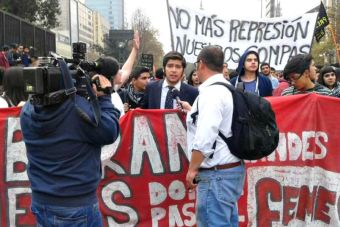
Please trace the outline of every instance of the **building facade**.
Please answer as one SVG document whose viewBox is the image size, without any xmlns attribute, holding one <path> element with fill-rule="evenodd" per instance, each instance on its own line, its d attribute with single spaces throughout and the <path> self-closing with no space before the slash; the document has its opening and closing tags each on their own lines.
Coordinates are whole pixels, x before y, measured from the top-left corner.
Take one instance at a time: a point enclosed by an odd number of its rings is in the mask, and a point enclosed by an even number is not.
<svg viewBox="0 0 340 227">
<path fill-rule="evenodd" d="M 72 56 L 72 43 L 79 42 L 83 42 L 87 44 L 87 52 L 95 51 L 94 44 L 100 46 L 104 48 L 104 36 L 109 33 L 110 26 L 108 21 L 98 12 L 94 11 L 85 4 L 85 0 L 59 0 L 61 10 L 61 14 L 59 18 L 59 27 L 53 30 L 56 34 L 56 49 L 57 53 L 64 57 L 71 58 Z"/>
<path fill-rule="evenodd" d="M 93 11 L 84 4 L 80 2 L 78 2 L 78 23 L 79 21 L 78 27 L 79 33 L 78 38 L 79 42 L 82 42 L 86 43 L 88 47 L 93 45 L 94 43 L 94 37 L 93 32 L 94 34 L 93 17 Z"/>
<path fill-rule="evenodd" d="M 85 0 L 85 4 L 92 9 L 97 11 L 101 13 L 109 22 L 111 30 L 112 29 L 124 29 L 124 0 Z"/>
<path fill-rule="evenodd" d="M 93 32 L 94 38 L 94 44 L 95 44 L 103 48 L 105 47 L 105 41 L 109 33 L 110 28 L 110 24 L 108 20 L 101 15 L 98 11 L 94 11 L 93 14 L 93 22 L 94 30 L 93 28 L 94 34 Z"/>
<path fill-rule="evenodd" d="M 261 0 L 261 17 L 266 17 L 270 18 L 283 16 L 282 15 L 282 10 L 280 2 L 280 0 Z"/>
<path fill-rule="evenodd" d="M 111 30 L 112 29 L 123 29 L 124 27 L 124 0 L 85 0 L 85 4 L 92 9 L 101 13 L 105 19 L 106 18 L 109 22 Z"/>
</svg>

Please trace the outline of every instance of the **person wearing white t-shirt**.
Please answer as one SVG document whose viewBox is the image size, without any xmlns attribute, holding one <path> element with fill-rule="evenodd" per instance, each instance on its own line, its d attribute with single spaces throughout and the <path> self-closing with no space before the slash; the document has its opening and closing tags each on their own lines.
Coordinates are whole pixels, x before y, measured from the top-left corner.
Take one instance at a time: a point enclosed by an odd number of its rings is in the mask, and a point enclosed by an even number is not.
<svg viewBox="0 0 340 227">
<path fill-rule="evenodd" d="M 113 82 L 114 86 L 114 91 L 111 95 L 111 98 L 112 102 L 116 108 L 120 111 L 120 117 L 122 117 L 125 113 L 124 109 L 124 105 L 120 97 L 117 92 L 119 88 L 121 88 L 124 83 L 128 80 L 130 75 L 132 71 L 133 65 L 137 56 L 139 48 L 140 48 L 140 38 L 139 33 L 137 30 L 134 34 L 133 47 L 128 58 L 122 67 L 122 68 L 115 77 Z"/>
</svg>

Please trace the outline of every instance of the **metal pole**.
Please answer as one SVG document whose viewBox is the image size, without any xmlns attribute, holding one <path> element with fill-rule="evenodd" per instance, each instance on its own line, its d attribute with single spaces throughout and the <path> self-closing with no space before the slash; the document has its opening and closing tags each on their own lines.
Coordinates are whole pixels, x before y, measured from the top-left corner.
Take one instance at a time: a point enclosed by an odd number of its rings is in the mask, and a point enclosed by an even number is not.
<svg viewBox="0 0 340 227">
<path fill-rule="evenodd" d="M 330 26 L 328 27 L 331 33 L 334 45 L 335 45 L 336 54 L 338 62 L 340 63 L 339 48 L 338 44 L 337 43 L 337 39 L 336 34 L 331 23 L 327 26 Z"/>
</svg>

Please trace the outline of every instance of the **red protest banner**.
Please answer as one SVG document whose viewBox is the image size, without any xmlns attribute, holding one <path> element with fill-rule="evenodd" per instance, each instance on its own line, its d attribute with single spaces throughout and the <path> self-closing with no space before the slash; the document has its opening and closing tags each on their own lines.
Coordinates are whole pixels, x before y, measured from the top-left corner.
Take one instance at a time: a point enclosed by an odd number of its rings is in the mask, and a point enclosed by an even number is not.
<svg viewBox="0 0 340 227">
<path fill-rule="evenodd" d="M 340 166 L 337 164 L 340 156 L 337 152 L 340 146 L 340 129 L 337 114 L 340 110 L 340 99 L 310 94 L 275 98 L 269 98 L 274 109 L 280 132 L 280 140 L 276 152 L 264 159 L 247 164 L 247 177 L 243 196 L 240 201 L 240 214 L 244 221 L 242 226 L 288 226 L 339 226 L 340 205 L 339 194 Z"/>
<path fill-rule="evenodd" d="M 31 191 L 26 171 L 27 163 L 26 151 L 21 132 L 20 122 L 18 117 L 21 109 L 17 108 L 0 109 L 0 197 L 0 226 L 34 226 L 35 222 L 34 217 L 30 211 L 31 195 Z"/>
<path fill-rule="evenodd" d="M 340 119 L 336 116 L 340 109 L 340 99 L 310 94 L 285 97 L 270 98 L 280 128 L 280 143 L 275 153 L 261 160 L 247 163 L 247 177 L 243 195 L 239 203 L 240 226 L 340 226 L 340 202 L 339 198 L 340 186 L 340 169 L 337 150 L 340 145 Z M 121 135 L 113 147 L 113 156 L 103 161 L 103 177 L 97 191 L 105 226 L 195 226 L 195 192 L 189 193 L 185 187 L 185 177 L 188 165 L 186 143 L 186 131 L 184 115 L 173 110 L 136 110 L 127 114 L 121 121 Z M 27 160 L 18 117 L 20 109 L 13 108 L 0 110 L 0 191 L 1 195 L 0 222 L 1 226 L 33 226 L 35 222 L 29 209 L 31 192 L 26 171 Z"/>
<path fill-rule="evenodd" d="M 132 113 L 128 114 L 121 121 L 121 140 L 117 151 L 109 162 L 105 162 L 104 171 L 104 178 L 101 182 L 98 188 L 98 195 L 102 204 L 101 208 L 106 226 L 118 226 L 123 223 L 129 226 L 193 226 L 195 222 L 194 206 L 195 200 L 195 192 L 189 193 L 185 186 L 185 177 L 188 166 L 188 162 L 186 144 L 186 132 L 184 116 L 176 111 L 151 110 L 136 110 Z"/>
</svg>

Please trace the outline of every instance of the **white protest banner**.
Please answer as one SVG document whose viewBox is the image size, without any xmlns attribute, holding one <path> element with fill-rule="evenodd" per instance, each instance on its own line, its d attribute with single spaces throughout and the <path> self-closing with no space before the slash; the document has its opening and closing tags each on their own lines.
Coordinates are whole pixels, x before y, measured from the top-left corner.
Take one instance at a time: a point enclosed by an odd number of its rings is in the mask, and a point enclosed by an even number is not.
<svg viewBox="0 0 340 227">
<path fill-rule="evenodd" d="M 278 17 L 280 18 L 263 18 L 256 20 L 234 18 L 236 19 L 227 18 L 227 15 L 210 15 L 204 13 L 204 11 L 195 11 L 189 8 L 179 6 L 174 3 L 176 1 L 168 1 L 168 9 L 171 33 L 172 49 L 183 54 L 188 62 L 195 62 L 200 51 L 204 47 L 208 45 L 218 45 L 224 50 L 225 56 L 225 60 L 231 69 L 236 69 L 240 57 L 245 51 L 249 49 L 257 51 L 260 57 L 260 61 L 270 63 L 271 66 L 281 71 L 289 59 L 293 56 L 300 53 L 304 54 L 310 52 L 317 15 L 317 13 L 311 13 L 292 18 Z"/>
</svg>

